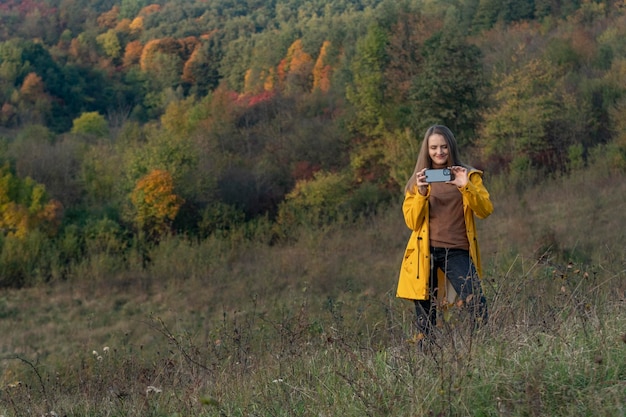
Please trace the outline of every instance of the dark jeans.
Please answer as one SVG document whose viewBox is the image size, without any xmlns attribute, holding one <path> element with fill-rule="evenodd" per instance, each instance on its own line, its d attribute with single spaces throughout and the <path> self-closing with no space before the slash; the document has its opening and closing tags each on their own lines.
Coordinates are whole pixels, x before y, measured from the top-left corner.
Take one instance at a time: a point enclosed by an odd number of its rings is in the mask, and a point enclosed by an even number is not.
<svg viewBox="0 0 626 417">
<path fill-rule="evenodd" d="M 488 314 L 486 300 L 483 294 L 479 278 L 470 256 L 469 251 L 461 249 L 452 249 L 431 247 L 430 300 L 415 300 L 418 330 L 427 335 L 436 324 L 437 270 L 441 269 L 457 293 L 458 300 L 462 300 L 464 307 L 469 314 L 473 329 L 487 322 Z"/>
</svg>

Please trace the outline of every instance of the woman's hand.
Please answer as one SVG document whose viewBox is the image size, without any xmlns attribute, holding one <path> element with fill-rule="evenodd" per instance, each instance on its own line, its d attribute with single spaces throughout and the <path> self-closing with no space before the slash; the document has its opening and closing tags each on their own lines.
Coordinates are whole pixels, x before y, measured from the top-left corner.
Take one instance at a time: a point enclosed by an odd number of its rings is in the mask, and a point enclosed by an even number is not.
<svg viewBox="0 0 626 417">
<path fill-rule="evenodd" d="M 447 182 L 455 185 L 459 188 L 462 188 L 466 186 L 468 182 L 468 171 L 465 167 L 459 166 L 453 166 L 449 168 L 453 174 L 454 179 Z"/>
<path fill-rule="evenodd" d="M 428 192 L 428 185 L 429 185 L 426 181 L 426 176 L 425 174 L 426 168 L 425 168 L 420 171 L 416 173 L 416 183 L 418 191 L 422 196 L 426 196 Z"/>
</svg>

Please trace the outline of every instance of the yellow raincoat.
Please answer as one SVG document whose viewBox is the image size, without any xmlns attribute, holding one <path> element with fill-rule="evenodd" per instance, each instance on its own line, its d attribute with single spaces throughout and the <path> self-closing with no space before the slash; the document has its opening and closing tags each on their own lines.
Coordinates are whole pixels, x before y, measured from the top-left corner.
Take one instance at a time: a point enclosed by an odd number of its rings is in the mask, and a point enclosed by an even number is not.
<svg viewBox="0 0 626 417">
<path fill-rule="evenodd" d="M 430 186 L 426 196 L 419 194 L 416 188 L 411 192 L 406 193 L 403 205 L 403 211 L 406 224 L 412 232 L 404 253 L 399 278 L 396 297 L 413 300 L 428 300 L 430 292 L 429 286 L 430 264 L 429 211 L 429 204 Z M 490 215 L 493 211 L 493 206 L 490 200 L 489 194 L 483 184 L 481 171 L 473 169 L 468 174 L 468 182 L 466 186 L 459 189 L 463 199 L 463 207 L 470 254 L 472 260 L 480 278 L 482 274 L 482 268 L 475 227 L 474 214 L 481 219 Z M 449 303 L 454 301 L 456 294 L 440 270 L 438 276 L 439 299 L 446 299 Z"/>
</svg>

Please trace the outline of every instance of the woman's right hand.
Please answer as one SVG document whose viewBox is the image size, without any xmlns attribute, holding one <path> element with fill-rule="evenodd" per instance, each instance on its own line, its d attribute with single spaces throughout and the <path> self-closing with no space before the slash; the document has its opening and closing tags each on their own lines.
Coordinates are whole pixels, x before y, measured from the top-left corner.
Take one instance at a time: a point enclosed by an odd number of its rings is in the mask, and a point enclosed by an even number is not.
<svg viewBox="0 0 626 417">
<path fill-rule="evenodd" d="M 426 181 L 426 176 L 425 174 L 426 168 L 425 168 L 415 174 L 416 176 L 416 183 L 418 191 L 422 196 L 426 196 L 428 191 L 428 185 L 429 185 Z"/>
</svg>

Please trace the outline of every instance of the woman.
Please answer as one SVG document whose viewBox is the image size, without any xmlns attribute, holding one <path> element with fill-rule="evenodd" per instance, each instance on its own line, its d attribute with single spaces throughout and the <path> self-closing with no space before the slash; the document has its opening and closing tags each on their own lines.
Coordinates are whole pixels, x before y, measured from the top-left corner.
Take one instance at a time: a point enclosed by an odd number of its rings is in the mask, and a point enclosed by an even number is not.
<svg viewBox="0 0 626 417">
<path fill-rule="evenodd" d="M 446 126 L 434 125 L 427 129 L 417 160 L 414 172 L 406 184 L 403 211 L 405 222 L 412 231 L 402 262 L 397 291 L 397 297 L 414 300 L 416 309 L 418 331 L 424 338 L 436 323 L 436 306 L 454 303 L 465 306 L 470 312 L 473 327 L 487 321 L 487 307 L 480 283 L 479 277 L 482 273 L 474 216 L 485 218 L 494 211 L 488 192 L 483 184 L 481 171 L 471 168 L 460 161 L 458 146 L 453 134 Z M 449 169 L 453 178 L 445 182 L 427 182 L 426 169 Z"/>
</svg>

